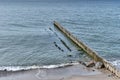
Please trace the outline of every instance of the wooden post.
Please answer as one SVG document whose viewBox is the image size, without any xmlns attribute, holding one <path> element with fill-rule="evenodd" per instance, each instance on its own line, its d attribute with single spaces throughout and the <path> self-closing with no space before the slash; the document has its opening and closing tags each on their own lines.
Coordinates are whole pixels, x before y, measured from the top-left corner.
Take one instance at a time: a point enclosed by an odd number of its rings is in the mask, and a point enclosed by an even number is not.
<svg viewBox="0 0 120 80">
<path fill-rule="evenodd" d="M 54 26 L 57 28 L 65 35 L 73 42 L 79 47 L 82 49 L 84 50 L 82 51 L 85 51 L 88 55 L 92 57 L 93 59 L 94 60 L 98 62 L 102 62 L 104 64 L 105 68 L 112 72 L 113 73 L 117 76 L 120 77 L 120 71 L 116 69 L 113 65 L 106 60 L 99 56 L 97 52 L 94 51 L 81 41 L 79 40 L 75 37 L 67 30 L 61 26 L 58 22 L 54 21 Z"/>
</svg>

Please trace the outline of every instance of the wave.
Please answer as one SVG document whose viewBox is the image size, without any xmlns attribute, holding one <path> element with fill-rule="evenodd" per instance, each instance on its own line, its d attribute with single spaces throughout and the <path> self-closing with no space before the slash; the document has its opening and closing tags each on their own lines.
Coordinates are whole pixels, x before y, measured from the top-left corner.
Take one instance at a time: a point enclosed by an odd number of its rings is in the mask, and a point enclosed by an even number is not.
<svg viewBox="0 0 120 80">
<path fill-rule="evenodd" d="M 77 62 L 73 62 L 75 63 L 67 63 L 54 65 L 50 65 L 38 66 L 35 65 L 31 66 L 2 66 L 0 67 L 0 71 L 22 71 L 36 69 L 46 69 L 59 68 L 70 66 L 76 65 L 80 63 Z"/>
<path fill-rule="evenodd" d="M 19 24 L 13 23 L 15 24 L 9 24 L 14 26 L 17 27 L 30 27 L 28 26 L 23 24 Z"/>
<path fill-rule="evenodd" d="M 119 65 L 120 67 L 120 60 L 116 60 L 112 62 L 113 65 L 118 66 Z"/>
</svg>

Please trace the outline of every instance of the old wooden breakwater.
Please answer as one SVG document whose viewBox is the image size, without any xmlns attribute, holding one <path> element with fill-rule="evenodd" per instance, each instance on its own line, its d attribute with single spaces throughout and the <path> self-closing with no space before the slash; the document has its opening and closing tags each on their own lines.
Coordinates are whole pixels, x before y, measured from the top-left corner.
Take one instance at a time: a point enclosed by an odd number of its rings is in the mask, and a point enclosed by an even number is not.
<svg viewBox="0 0 120 80">
<path fill-rule="evenodd" d="M 74 43 L 84 51 L 90 56 L 94 59 L 92 60 L 95 60 L 97 62 L 102 62 L 104 64 L 105 68 L 112 72 L 113 73 L 117 76 L 120 77 L 120 71 L 116 69 L 113 65 L 103 58 L 99 56 L 97 52 L 94 51 L 86 45 L 81 41 L 79 40 L 75 37 L 67 30 L 61 26 L 58 22 L 54 21 L 54 26 L 57 28 L 66 36 Z"/>
</svg>

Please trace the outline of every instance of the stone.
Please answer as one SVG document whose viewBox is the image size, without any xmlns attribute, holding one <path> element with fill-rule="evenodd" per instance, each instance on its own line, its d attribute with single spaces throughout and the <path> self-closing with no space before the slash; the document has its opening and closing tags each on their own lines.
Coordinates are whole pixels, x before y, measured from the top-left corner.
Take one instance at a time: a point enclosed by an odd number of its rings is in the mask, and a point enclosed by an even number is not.
<svg viewBox="0 0 120 80">
<path fill-rule="evenodd" d="M 96 69 L 100 69 L 104 67 L 102 66 L 104 66 L 102 62 L 96 62 L 95 67 Z"/>
<path fill-rule="evenodd" d="M 72 57 L 72 54 L 67 54 L 68 57 Z"/>
<path fill-rule="evenodd" d="M 85 66 L 87 65 L 82 61 L 78 61 L 79 63 Z"/>
<path fill-rule="evenodd" d="M 95 65 L 95 61 L 91 60 L 93 61 L 88 62 L 86 65 L 86 67 L 94 67 Z"/>
</svg>

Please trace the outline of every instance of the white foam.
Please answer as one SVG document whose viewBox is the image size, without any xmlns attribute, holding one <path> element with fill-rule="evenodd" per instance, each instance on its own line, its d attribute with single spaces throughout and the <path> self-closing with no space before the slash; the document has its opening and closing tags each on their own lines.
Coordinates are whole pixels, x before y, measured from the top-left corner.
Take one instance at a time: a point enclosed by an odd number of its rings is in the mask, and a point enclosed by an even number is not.
<svg viewBox="0 0 120 80">
<path fill-rule="evenodd" d="M 120 65 L 120 60 L 115 60 L 117 61 L 113 61 L 112 64 L 116 66 Z"/>
<path fill-rule="evenodd" d="M 69 66 L 72 65 L 70 66 L 80 64 L 77 62 L 74 63 L 68 63 L 55 65 L 51 65 L 39 66 L 34 65 L 32 66 L 6 66 L 8 67 L 4 66 L 0 67 L 0 70 L 5 71 L 15 71 L 28 70 L 32 69 L 45 68 L 49 69 L 52 68 L 56 68 Z"/>
</svg>

